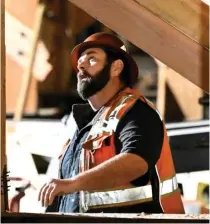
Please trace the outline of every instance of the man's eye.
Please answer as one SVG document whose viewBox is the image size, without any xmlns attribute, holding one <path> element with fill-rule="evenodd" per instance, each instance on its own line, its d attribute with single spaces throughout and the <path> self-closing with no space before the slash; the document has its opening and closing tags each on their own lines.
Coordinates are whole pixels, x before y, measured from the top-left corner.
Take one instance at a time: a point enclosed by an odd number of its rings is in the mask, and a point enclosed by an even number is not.
<svg viewBox="0 0 210 224">
<path fill-rule="evenodd" d="M 94 57 L 90 57 L 89 60 L 90 62 L 94 62 L 95 60 L 95 58 Z"/>
</svg>

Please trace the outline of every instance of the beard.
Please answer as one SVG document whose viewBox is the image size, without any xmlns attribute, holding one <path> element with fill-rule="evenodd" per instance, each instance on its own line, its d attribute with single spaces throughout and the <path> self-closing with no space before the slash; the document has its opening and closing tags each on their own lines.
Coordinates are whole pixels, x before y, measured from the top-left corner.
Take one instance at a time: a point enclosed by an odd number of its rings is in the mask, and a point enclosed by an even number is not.
<svg viewBox="0 0 210 224">
<path fill-rule="evenodd" d="M 109 63 L 107 63 L 101 71 L 99 71 L 96 75 L 92 76 L 87 72 L 86 71 L 80 72 L 77 75 L 78 78 L 76 79 L 78 80 L 77 85 L 77 91 L 79 95 L 82 99 L 86 101 L 88 98 L 94 95 L 98 92 L 100 91 L 106 86 L 110 79 L 110 70 L 111 64 Z M 82 79 L 80 78 L 81 76 L 85 78 Z"/>
</svg>

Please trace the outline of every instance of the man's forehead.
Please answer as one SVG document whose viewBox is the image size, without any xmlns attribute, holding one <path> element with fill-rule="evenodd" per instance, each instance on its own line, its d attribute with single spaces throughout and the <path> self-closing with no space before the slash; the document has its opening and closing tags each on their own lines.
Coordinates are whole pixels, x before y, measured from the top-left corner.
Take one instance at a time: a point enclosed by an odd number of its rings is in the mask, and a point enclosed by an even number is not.
<svg viewBox="0 0 210 224">
<path fill-rule="evenodd" d="M 87 55 L 90 54 L 105 54 L 104 50 L 98 47 L 91 47 L 93 48 L 89 48 L 83 51 L 80 56 L 81 57 L 87 54 Z"/>
</svg>

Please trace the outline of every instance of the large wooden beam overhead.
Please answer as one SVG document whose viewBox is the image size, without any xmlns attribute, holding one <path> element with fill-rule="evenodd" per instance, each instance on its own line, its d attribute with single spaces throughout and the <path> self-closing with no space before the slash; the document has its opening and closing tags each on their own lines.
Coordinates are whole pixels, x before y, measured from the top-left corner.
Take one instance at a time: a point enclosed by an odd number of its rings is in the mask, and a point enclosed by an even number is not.
<svg viewBox="0 0 210 224">
<path fill-rule="evenodd" d="M 208 16 L 209 6 L 198 0 L 166 0 L 157 0 L 159 1 L 149 0 L 90 0 L 86 1 L 82 0 L 68 0 L 71 2 L 128 40 L 149 54 L 156 58 L 207 92 L 209 92 L 209 60 L 208 35 L 209 30 L 208 23 Z M 173 9 L 173 13 L 169 14 L 170 8 Z"/>
<path fill-rule="evenodd" d="M 173 26 L 194 40 L 198 43 L 209 48 L 209 22 L 208 18 L 209 14 L 209 6 L 204 3 L 200 0 L 172 0 L 167 0 L 167 2 L 164 0 L 135 0 L 142 6 L 149 10 L 160 18 Z"/>
</svg>

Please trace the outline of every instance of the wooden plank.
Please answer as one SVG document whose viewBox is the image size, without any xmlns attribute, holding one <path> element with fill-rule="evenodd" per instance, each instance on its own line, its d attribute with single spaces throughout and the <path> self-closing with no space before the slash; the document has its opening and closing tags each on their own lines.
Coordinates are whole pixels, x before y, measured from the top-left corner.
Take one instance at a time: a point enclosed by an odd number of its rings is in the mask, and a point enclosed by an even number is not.
<svg viewBox="0 0 210 224">
<path fill-rule="evenodd" d="M 6 111 L 5 92 L 5 18 L 5 8 L 4 10 L 5 5 L 5 1 L 3 0 L 1 0 L 1 66 L 1 70 L 0 87 L 1 85 L 0 96 L 1 108 L 0 112 L 1 120 L 0 124 L 1 126 L 0 133 L 0 137 L 1 157 L 1 179 L 3 176 L 3 172 L 5 171 L 6 167 L 6 151 L 5 132 L 5 127 L 6 115 L 5 117 Z M 4 192 L 2 195 L 1 193 L 1 210 L 4 211 L 6 210 L 6 202 L 5 200 L 7 196 Z"/>
<path fill-rule="evenodd" d="M 155 60 L 158 65 L 158 70 L 157 77 L 158 75 L 157 84 L 157 98 L 156 102 L 157 108 L 161 115 L 164 120 L 165 113 L 165 109 L 166 95 L 166 78 L 167 68 L 164 64 L 157 60 Z"/>
<path fill-rule="evenodd" d="M 62 214 L 50 213 L 46 214 L 26 213 L 2 213 L 2 222 L 7 222 L 12 223 L 18 221 L 22 223 L 27 222 L 49 222 L 78 223 L 106 223 L 164 223 L 209 223 L 209 214 L 201 215 L 188 215 L 181 214 L 183 215 L 177 214 L 146 214 L 142 213 L 136 214 L 102 213 L 76 213 Z"/>
<path fill-rule="evenodd" d="M 201 1 L 210 6 L 210 0 L 201 0 Z"/>
<path fill-rule="evenodd" d="M 136 0 L 137 2 L 148 10 L 149 10 L 160 18 L 173 26 L 200 44 L 209 48 L 209 23 L 208 19 L 209 13 L 209 7 L 200 0 L 175 0 L 177 1 L 171 0 L 167 0 L 167 4 L 165 0 Z"/>
<path fill-rule="evenodd" d="M 85 12 L 79 8 L 77 7 L 73 4 L 67 4 L 69 5 L 68 9 L 70 16 L 71 20 L 70 20 L 72 32 L 72 35 L 76 35 L 80 33 L 83 29 L 89 26 L 95 22 L 96 20 Z"/>
<path fill-rule="evenodd" d="M 46 8 L 46 4 L 41 1 L 38 5 L 36 10 L 36 14 L 34 27 L 33 40 L 31 44 L 31 47 L 30 52 L 28 65 L 25 70 L 23 76 L 23 81 L 21 87 L 19 96 L 17 100 L 16 111 L 15 109 L 14 119 L 17 121 L 21 119 L 22 117 L 26 102 L 28 96 L 29 88 L 32 78 L 32 71 L 35 59 L 36 52 L 37 48 L 38 41 L 40 34 L 41 27 L 44 13 Z"/>
<path fill-rule="evenodd" d="M 192 82 L 206 91 L 209 92 L 209 50 L 205 47 L 199 44 L 175 28 L 170 24 L 160 18 L 134 0 L 90 0 L 86 1 L 80 0 L 69 0 L 74 4 L 82 9 L 106 25 L 149 54 L 153 56 Z"/>
<path fill-rule="evenodd" d="M 14 113 L 16 104 L 17 97 L 19 94 L 20 88 L 20 84 L 23 78 L 24 68 L 8 55 L 6 53 L 6 78 L 7 82 L 6 83 L 6 113 Z M 32 1 L 24 0 L 15 0 L 17 1 L 9 0 L 5 0 L 5 11 L 16 18 L 19 22 L 30 29 L 32 28 L 34 23 L 35 9 L 37 5 L 38 0 L 30 0 Z M 25 113 L 35 113 L 37 108 L 37 100 L 38 96 L 37 91 L 37 87 L 38 85 L 36 80 L 33 76 L 31 86 L 29 93 L 29 97 L 27 100 L 25 108 Z M 25 48 L 22 46 L 18 46 L 17 48 L 14 46 L 17 52 Z M 14 30 L 14 35 L 22 35 L 21 32 L 25 33 L 23 28 L 20 33 L 15 33 L 16 30 Z M 7 26 L 6 31 L 7 33 Z"/>
<path fill-rule="evenodd" d="M 155 59 L 155 60 L 158 65 L 158 75 L 157 98 L 157 108 L 164 119 L 165 113 L 165 109 L 171 107 L 171 102 L 167 103 L 167 97 L 166 99 L 167 89 L 167 85 L 170 90 L 180 109 L 183 115 L 185 120 L 198 120 L 202 119 L 202 107 L 199 103 L 199 99 L 203 96 L 203 90 L 198 87 L 167 66 Z"/>
<path fill-rule="evenodd" d="M 198 87 L 192 83 L 187 81 L 187 80 L 173 70 L 167 67 L 165 73 L 166 71 L 166 81 L 172 93 L 176 100 L 176 101 L 180 108 L 184 116 L 185 120 L 198 120 L 202 119 L 202 111 L 203 109 L 201 104 L 199 104 L 199 100 L 203 95 L 203 90 Z M 166 107 L 170 107 L 170 102 L 168 106 L 167 104 Z"/>
<path fill-rule="evenodd" d="M 5 7 L 6 11 L 10 12 L 11 14 L 19 20 L 23 22 L 24 24 L 30 28 L 33 27 L 34 22 L 35 10 L 34 10 L 36 7 L 38 3 L 38 0 L 34 0 L 30 1 L 30 5 L 28 0 L 14 0 L 16 1 L 10 0 L 5 0 Z"/>
<path fill-rule="evenodd" d="M 6 112 L 8 113 L 12 113 L 15 111 L 15 107 L 17 100 L 17 96 L 19 95 L 21 83 L 23 78 L 22 76 L 23 68 L 19 65 L 13 60 L 9 57 L 6 57 Z M 29 89 L 28 97 L 25 108 L 25 113 L 29 114 L 33 114 L 36 111 L 37 107 L 37 82 L 34 77 L 32 78 Z"/>
<path fill-rule="evenodd" d="M 26 26 L 19 20 L 18 20 L 8 12 L 5 12 L 5 28 L 6 26 L 5 34 L 5 38 L 6 52 L 7 58 L 9 58 L 16 62 L 19 65 L 24 68 L 26 68 L 29 62 L 30 58 L 29 59 L 30 53 L 31 45 L 33 38 L 33 30 L 32 30 Z M 40 81 L 41 81 L 46 78 L 47 74 L 52 70 L 51 66 L 48 61 L 47 61 L 49 57 L 49 53 L 46 48 L 42 41 L 39 41 L 38 43 L 36 55 L 34 64 L 32 72 L 33 72 L 34 77 L 35 77 Z"/>
</svg>

